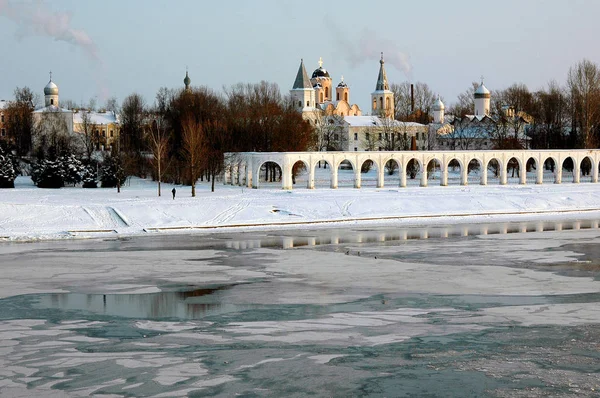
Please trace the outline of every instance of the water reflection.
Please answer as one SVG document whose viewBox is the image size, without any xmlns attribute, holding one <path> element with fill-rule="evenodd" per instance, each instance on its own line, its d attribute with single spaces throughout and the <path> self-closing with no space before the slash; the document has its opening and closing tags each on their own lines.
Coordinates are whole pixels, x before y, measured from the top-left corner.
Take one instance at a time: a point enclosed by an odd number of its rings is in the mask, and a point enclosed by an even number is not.
<svg viewBox="0 0 600 398">
<path fill-rule="evenodd" d="M 436 239 L 459 238 L 488 235 L 574 230 L 599 229 L 599 220 L 576 220 L 572 221 L 551 222 L 547 221 L 529 222 L 515 222 L 443 226 L 433 227 L 409 227 L 397 229 L 351 230 L 337 230 L 322 232 L 317 230 L 308 232 L 296 231 L 293 236 L 271 236 L 260 239 L 231 240 L 225 243 L 225 248 L 240 250 L 265 247 L 289 249 L 301 247 L 311 247 L 325 245 L 374 243 L 383 243 L 393 241 Z M 298 236 L 304 233 L 311 233 L 313 236 Z"/>
<path fill-rule="evenodd" d="M 240 310 L 244 306 L 223 303 L 223 292 L 235 285 L 207 288 L 184 291 L 163 292 L 143 294 L 90 294 L 68 293 L 39 295 L 33 307 L 39 309 L 46 309 L 50 308 L 71 311 L 82 311 L 91 313 L 130 318 L 140 318 L 161 319 L 166 318 L 197 319 L 210 314 L 218 314 Z"/>
</svg>

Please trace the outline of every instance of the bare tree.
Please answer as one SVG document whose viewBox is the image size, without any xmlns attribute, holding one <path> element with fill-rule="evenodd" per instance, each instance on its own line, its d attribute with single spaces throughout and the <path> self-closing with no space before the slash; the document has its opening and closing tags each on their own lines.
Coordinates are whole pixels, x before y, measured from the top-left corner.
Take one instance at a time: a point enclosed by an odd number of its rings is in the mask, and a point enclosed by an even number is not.
<svg viewBox="0 0 600 398">
<path fill-rule="evenodd" d="M 596 131 L 600 121 L 600 70 L 596 64 L 586 59 L 584 59 L 569 69 L 567 84 L 570 91 L 573 110 L 573 122 L 574 130 L 578 131 L 581 145 L 585 148 L 594 148 L 597 143 Z"/>
<path fill-rule="evenodd" d="M 347 147 L 347 138 L 343 132 L 343 117 L 338 115 L 323 115 L 316 118 L 315 121 L 314 127 L 317 139 L 316 148 L 319 151 L 340 151 Z"/>
<path fill-rule="evenodd" d="M 149 147 L 152 154 L 152 164 L 156 174 L 158 189 L 158 196 L 161 196 L 161 183 L 164 173 L 168 166 L 168 158 L 170 135 L 169 127 L 164 118 L 157 113 L 154 114 L 156 115 L 148 126 L 146 136 L 148 137 Z"/>
<path fill-rule="evenodd" d="M 182 148 L 183 156 L 187 164 L 191 185 L 191 196 L 196 197 L 196 183 L 202 172 L 202 162 L 203 136 L 204 134 L 202 125 L 193 115 L 189 115 L 182 120 Z"/>
<path fill-rule="evenodd" d="M 23 156 L 28 154 L 32 149 L 32 141 L 35 129 L 33 114 L 36 105 L 39 101 L 37 96 L 27 87 L 21 88 L 17 87 L 14 92 L 15 100 L 10 102 L 5 110 L 5 124 L 8 137 L 15 147 L 19 156 Z"/>
<path fill-rule="evenodd" d="M 73 153 L 73 146 L 74 148 L 73 137 L 69 131 L 66 117 L 70 117 L 70 113 L 66 114 L 59 109 L 44 111 L 40 116 L 35 126 L 35 131 L 33 139 L 33 143 L 38 160 L 46 158 L 54 159 L 61 155 Z"/>
<path fill-rule="evenodd" d="M 106 111 L 112 112 L 116 114 L 119 113 L 119 107 L 118 102 L 116 97 L 111 97 L 107 99 L 104 107 Z"/>
<path fill-rule="evenodd" d="M 413 84 L 413 95 L 411 99 L 411 82 L 403 82 L 399 84 L 391 84 L 391 90 L 394 94 L 395 119 L 403 121 L 411 121 L 425 124 L 429 123 L 428 118 L 435 100 L 435 96 L 427 84 L 422 82 L 417 82 Z"/>
<path fill-rule="evenodd" d="M 93 122 L 90 112 L 85 111 L 81 110 L 81 117 L 80 130 L 78 133 L 81 143 L 83 147 L 85 156 L 90 161 L 97 144 L 99 136 L 97 130 L 98 126 Z"/>
</svg>

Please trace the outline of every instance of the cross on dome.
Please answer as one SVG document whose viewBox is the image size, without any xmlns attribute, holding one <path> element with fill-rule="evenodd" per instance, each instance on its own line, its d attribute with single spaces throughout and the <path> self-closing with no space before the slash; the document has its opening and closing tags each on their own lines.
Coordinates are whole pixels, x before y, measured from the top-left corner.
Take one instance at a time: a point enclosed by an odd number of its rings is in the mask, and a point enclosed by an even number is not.
<svg viewBox="0 0 600 398">
<path fill-rule="evenodd" d="M 322 57 L 320 57 L 319 60 L 318 65 L 319 63 L 319 67 L 322 67 L 323 63 Z"/>
</svg>

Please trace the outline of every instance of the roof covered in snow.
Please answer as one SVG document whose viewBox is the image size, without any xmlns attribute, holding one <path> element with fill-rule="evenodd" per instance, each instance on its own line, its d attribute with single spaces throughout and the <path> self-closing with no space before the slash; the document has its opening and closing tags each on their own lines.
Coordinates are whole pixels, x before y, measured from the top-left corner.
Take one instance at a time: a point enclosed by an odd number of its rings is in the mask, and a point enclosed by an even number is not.
<svg viewBox="0 0 600 398">
<path fill-rule="evenodd" d="M 0 100 L 0 110 L 1 110 L 5 109 L 8 105 L 8 101 L 4 100 Z"/>
<path fill-rule="evenodd" d="M 49 105 L 51 106 L 43 107 L 33 112 L 36 113 L 55 112 L 69 113 L 72 113 L 72 111 L 68 109 L 58 107 L 54 105 Z"/>
<path fill-rule="evenodd" d="M 117 117 L 114 112 L 96 112 L 80 111 L 73 114 L 73 121 L 75 124 L 79 124 L 83 123 L 83 114 L 89 114 L 90 118 L 88 122 L 91 124 L 95 124 L 99 125 L 104 124 L 104 125 L 113 124 L 118 122 Z"/>
<path fill-rule="evenodd" d="M 419 123 L 411 122 L 403 122 L 395 120 L 387 121 L 383 121 L 379 117 L 375 116 L 344 116 L 344 122 L 348 124 L 352 127 L 378 127 L 392 125 L 398 127 L 425 127 L 425 125 Z"/>
</svg>

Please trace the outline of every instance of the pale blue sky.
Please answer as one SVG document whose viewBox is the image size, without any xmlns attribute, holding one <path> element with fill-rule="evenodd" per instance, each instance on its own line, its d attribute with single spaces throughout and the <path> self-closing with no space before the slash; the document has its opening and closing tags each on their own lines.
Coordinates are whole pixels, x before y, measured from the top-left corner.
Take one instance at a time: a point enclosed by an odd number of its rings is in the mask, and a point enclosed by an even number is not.
<svg viewBox="0 0 600 398">
<path fill-rule="evenodd" d="M 52 70 L 62 98 L 87 103 L 91 97 L 116 96 L 120 102 L 130 93 L 139 92 L 151 103 L 159 87 L 180 87 L 188 65 L 193 85 L 206 85 L 218 90 L 235 83 L 265 80 L 277 83 L 285 94 L 293 83 L 300 59 L 304 58 L 310 75 L 321 56 L 336 85 L 342 74 L 351 88 L 351 100 L 368 113 L 369 96 L 375 85 L 378 71 L 377 53 L 384 51 L 389 82 L 424 81 L 449 104 L 483 74 L 489 89 L 501 89 L 515 82 L 523 82 L 532 90 L 544 87 L 551 78 L 564 83 L 570 66 L 585 57 L 600 64 L 598 41 L 600 34 L 600 1 L 589 0 L 551 1 L 531 0 L 487 2 L 481 1 L 382 1 L 370 3 L 362 1 L 333 2 L 270 0 L 240 1 L 229 0 L 211 1 L 106 0 L 102 1 L 54 0 L 35 7 L 35 22 L 17 24 L 14 10 L 24 13 L 21 2 L 0 1 L 0 99 L 10 99 L 15 86 L 28 86 L 40 94 L 48 80 L 48 71 Z M 35 33 L 31 25 L 42 22 L 85 31 L 95 44 L 99 61 L 86 56 L 85 50 L 70 43 Z M 402 59 L 402 54 L 407 57 L 411 72 L 407 75 L 400 65 L 394 66 L 393 58 Z M 53 17 L 54 13 L 68 13 L 70 20 Z"/>
</svg>

